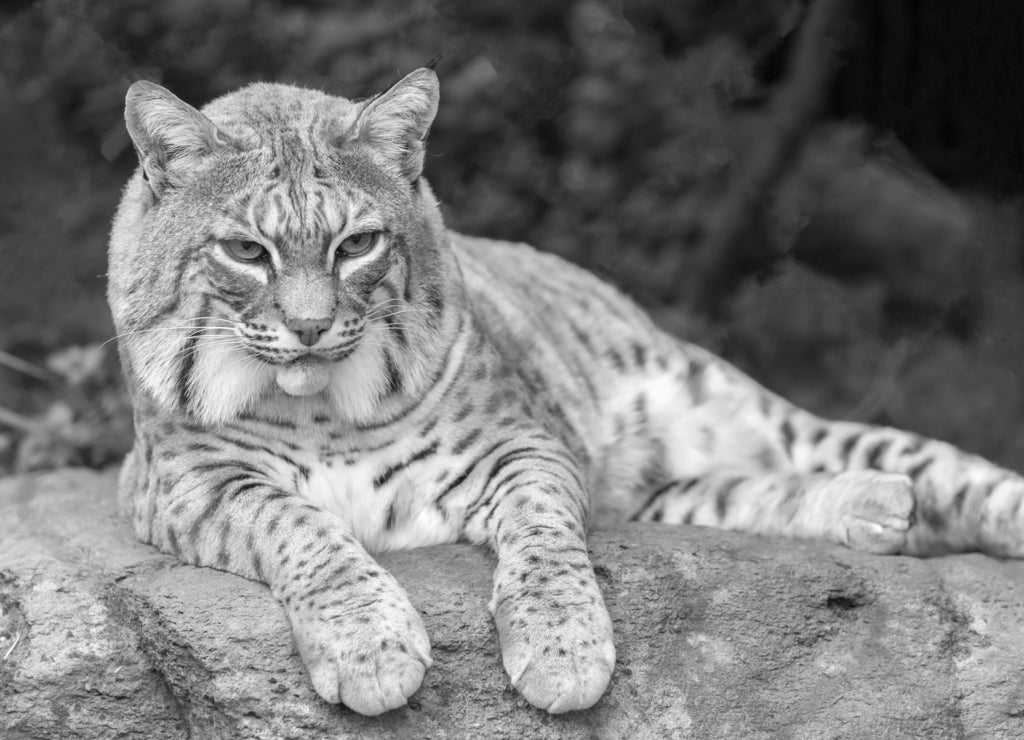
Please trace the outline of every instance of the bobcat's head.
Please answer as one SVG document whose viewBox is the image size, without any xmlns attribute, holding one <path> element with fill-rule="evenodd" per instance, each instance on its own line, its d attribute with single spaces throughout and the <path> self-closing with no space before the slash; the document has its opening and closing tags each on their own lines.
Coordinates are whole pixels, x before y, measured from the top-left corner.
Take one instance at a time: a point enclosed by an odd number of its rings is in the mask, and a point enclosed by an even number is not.
<svg viewBox="0 0 1024 740">
<path fill-rule="evenodd" d="M 124 365 L 134 384 L 164 409 L 179 409 L 207 423 L 225 422 L 271 397 L 306 396 L 334 404 L 348 419 L 367 419 L 387 395 L 416 393 L 430 374 L 440 336 L 445 331 L 444 304 L 462 299 L 457 269 L 432 192 L 421 176 L 426 136 L 438 105 L 438 84 L 434 71 L 420 68 L 374 99 L 358 102 L 281 84 L 254 84 L 212 102 L 199 112 L 153 82 L 135 82 L 126 95 L 126 124 L 142 164 L 126 189 L 111 235 L 109 299 L 119 335 Z"/>
</svg>

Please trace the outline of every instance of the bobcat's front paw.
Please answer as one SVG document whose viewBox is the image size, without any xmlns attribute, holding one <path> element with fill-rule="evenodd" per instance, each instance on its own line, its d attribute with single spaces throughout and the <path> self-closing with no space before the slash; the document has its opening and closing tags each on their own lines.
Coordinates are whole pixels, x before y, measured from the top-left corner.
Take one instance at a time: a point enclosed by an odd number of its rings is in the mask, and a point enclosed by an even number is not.
<svg viewBox="0 0 1024 740">
<path fill-rule="evenodd" d="M 315 689 L 324 700 L 334 703 L 340 702 L 357 712 L 371 716 L 405 705 L 408 697 L 418 689 L 431 662 L 429 640 L 420 617 L 396 585 L 396 593 L 348 598 L 341 606 L 331 606 L 321 610 L 315 605 L 303 611 L 292 610 L 292 622 L 294 637 Z M 338 600 L 339 592 L 332 592 L 328 600 Z"/>
<path fill-rule="evenodd" d="M 537 589 L 523 588 L 508 592 L 497 585 L 491 609 L 495 619 L 501 645 L 504 666 L 514 687 L 533 705 L 553 713 L 559 713 L 588 708 L 598 701 L 608 685 L 615 661 L 611 621 L 596 585 L 590 578 L 588 587 L 565 588 Z"/>
</svg>

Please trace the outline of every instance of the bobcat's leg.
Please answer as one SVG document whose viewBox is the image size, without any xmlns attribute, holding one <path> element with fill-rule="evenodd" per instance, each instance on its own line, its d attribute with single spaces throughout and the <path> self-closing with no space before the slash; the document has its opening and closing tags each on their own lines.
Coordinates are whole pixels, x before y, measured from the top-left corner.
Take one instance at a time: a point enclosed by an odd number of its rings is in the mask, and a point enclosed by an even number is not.
<svg viewBox="0 0 1024 740">
<path fill-rule="evenodd" d="M 679 441 L 669 448 L 679 462 L 668 466 L 670 477 L 687 480 L 712 464 L 764 473 L 749 473 L 754 481 L 762 475 L 764 491 L 783 490 L 789 474 L 801 476 L 877 471 L 905 476 L 910 483 L 914 501 L 912 523 L 902 552 L 915 555 L 931 555 L 946 552 L 980 550 L 996 556 L 1024 557 L 1024 477 L 947 444 L 897 429 L 821 419 L 768 392 L 737 369 L 697 348 L 681 345 L 688 366 L 675 385 L 681 392 L 682 407 L 660 401 L 668 416 L 666 440 Z M 691 449 L 702 436 L 714 437 L 719 444 L 696 455 L 697 465 L 690 465 Z M 734 527 L 762 532 L 765 525 L 752 520 Z M 867 507 L 889 495 L 868 493 Z M 749 498 L 750 512 L 761 511 L 754 497 Z M 742 508 L 737 506 L 731 516 L 738 516 Z M 715 524 L 714 517 L 700 523 Z"/>
<path fill-rule="evenodd" d="M 419 686 L 430 662 L 430 644 L 420 617 L 395 579 L 377 564 L 334 516 L 285 491 L 266 484 L 250 469 L 225 466 L 186 476 L 167 486 L 150 485 L 147 492 L 139 494 L 144 514 L 136 513 L 136 529 L 142 538 L 189 563 L 217 568 L 266 583 L 287 611 L 299 650 L 318 695 L 330 702 L 342 702 L 361 714 L 374 715 L 402 705 Z"/>
<path fill-rule="evenodd" d="M 586 498 L 579 472 L 563 452 L 550 449 L 524 451 L 520 449 L 500 457 L 478 502 L 467 509 L 466 534 L 471 540 L 490 544 L 498 555 L 491 605 L 502 650 L 503 664 L 514 685 L 531 704 L 555 713 L 588 708 L 598 700 L 608 685 L 615 661 L 611 622 L 589 560 L 585 538 Z"/>
<path fill-rule="evenodd" d="M 634 516 L 634 520 L 703 525 L 767 535 L 809 539 L 821 539 L 876 553 L 897 553 L 905 547 L 914 500 L 909 477 L 874 471 L 856 471 L 833 474 L 804 475 L 796 473 L 749 471 L 717 471 L 697 477 L 676 481 L 655 491 Z"/>
<path fill-rule="evenodd" d="M 818 421 L 821 431 L 811 433 L 818 438 L 816 444 L 797 435 L 793 439 L 793 456 L 802 466 L 817 470 L 855 470 L 868 468 L 907 475 L 912 482 L 916 501 L 914 524 L 908 536 L 907 554 L 927 555 L 953 551 L 980 550 L 996 556 L 1024 557 L 1024 478 L 975 455 L 965 453 L 952 445 L 895 429 L 850 423 Z"/>
<path fill-rule="evenodd" d="M 914 519 L 904 552 L 915 555 L 929 555 L 961 551 L 979 550 L 997 556 L 1024 557 L 1024 478 L 975 455 L 966 453 L 949 444 L 897 429 L 846 422 L 826 421 L 773 399 L 774 403 L 766 404 L 769 418 L 774 417 L 771 427 L 777 430 L 775 440 L 795 469 L 806 474 L 875 470 L 907 476 L 911 482 L 915 500 Z"/>
</svg>

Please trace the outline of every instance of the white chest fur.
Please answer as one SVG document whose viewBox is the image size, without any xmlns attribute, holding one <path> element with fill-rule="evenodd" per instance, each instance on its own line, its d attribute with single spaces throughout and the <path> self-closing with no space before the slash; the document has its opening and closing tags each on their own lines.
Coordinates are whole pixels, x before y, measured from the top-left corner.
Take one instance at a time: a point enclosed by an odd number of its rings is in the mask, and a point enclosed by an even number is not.
<svg viewBox="0 0 1024 740">
<path fill-rule="evenodd" d="M 311 464 L 308 476 L 299 478 L 299 494 L 342 519 L 356 539 L 371 552 L 376 552 L 454 542 L 458 539 L 460 527 L 454 516 L 442 512 L 433 502 L 437 492 L 436 479 L 440 464 L 418 464 L 404 469 L 382 484 L 378 481 L 382 472 L 403 458 L 393 447 L 383 451 L 363 454 L 354 460 L 339 456 L 329 457 Z"/>
</svg>

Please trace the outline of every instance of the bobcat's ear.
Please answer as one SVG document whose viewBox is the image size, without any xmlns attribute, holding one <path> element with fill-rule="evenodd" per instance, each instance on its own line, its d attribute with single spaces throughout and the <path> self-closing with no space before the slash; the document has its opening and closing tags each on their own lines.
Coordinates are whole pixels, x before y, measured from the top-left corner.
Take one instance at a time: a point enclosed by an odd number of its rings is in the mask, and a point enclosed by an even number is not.
<svg viewBox="0 0 1024 740">
<path fill-rule="evenodd" d="M 141 80 L 132 84 L 126 94 L 125 117 L 126 126 L 136 149 L 146 178 L 154 193 L 158 196 L 169 187 L 174 186 L 207 156 L 230 141 L 206 116 L 157 84 Z"/>
<path fill-rule="evenodd" d="M 368 101 L 348 134 L 347 139 L 361 141 L 371 146 L 408 181 L 415 181 L 422 173 L 426 138 L 438 108 L 439 86 L 437 75 L 431 68 L 420 68 L 410 73 L 379 96 Z"/>
</svg>

